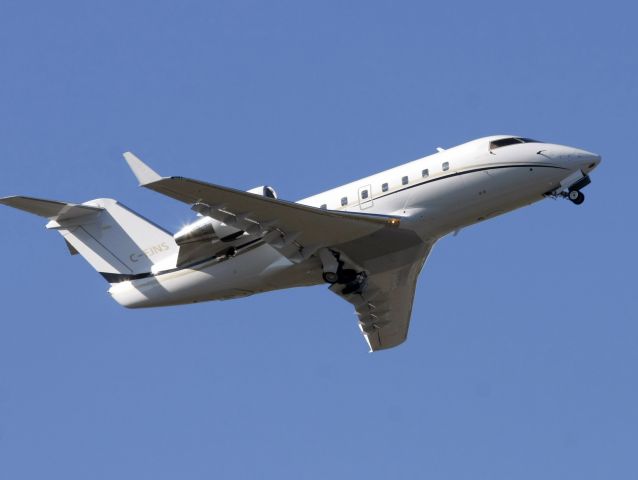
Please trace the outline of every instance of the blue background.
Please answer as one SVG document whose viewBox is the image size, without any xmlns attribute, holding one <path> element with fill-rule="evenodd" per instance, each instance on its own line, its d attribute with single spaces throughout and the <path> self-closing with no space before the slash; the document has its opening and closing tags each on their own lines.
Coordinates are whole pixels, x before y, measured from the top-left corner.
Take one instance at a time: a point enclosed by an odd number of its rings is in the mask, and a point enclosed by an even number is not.
<svg viewBox="0 0 638 480">
<path fill-rule="evenodd" d="M 75 202 L 103 196 L 113 197 L 174 231 L 193 217 L 186 206 L 137 187 L 120 154 L 130 149 L 163 174 L 188 176 L 243 189 L 270 183 L 284 199 L 298 199 L 489 133 L 517 134 L 580 147 L 604 155 L 582 207 L 551 199 L 468 229 L 437 244 L 419 280 L 409 341 L 395 350 L 369 355 L 350 307 L 323 286 L 270 293 L 241 300 L 153 310 L 125 310 L 108 298 L 106 282 L 78 257 L 69 257 L 61 237 L 44 229 L 42 219 L 3 207 L 0 342 L 0 479 L 394 478 L 489 479 L 637 478 L 638 474 L 638 337 L 636 288 L 636 153 L 638 97 L 637 9 L 629 2 L 444 2 L 114 2 L 36 2 L 3 0 L 0 6 L 0 195 L 23 194 Z"/>
</svg>

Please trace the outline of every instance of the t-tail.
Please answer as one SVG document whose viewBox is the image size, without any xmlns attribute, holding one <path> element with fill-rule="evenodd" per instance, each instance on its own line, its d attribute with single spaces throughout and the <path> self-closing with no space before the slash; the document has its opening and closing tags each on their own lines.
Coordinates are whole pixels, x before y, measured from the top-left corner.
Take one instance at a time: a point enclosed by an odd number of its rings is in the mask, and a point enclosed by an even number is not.
<svg viewBox="0 0 638 480">
<path fill-rule="evenodd" d="M 174 266 L 176 256 L 178 249 L 171 234 L 135 213 L 113 199 L 98 199 L 79 204 L 67 203 L 22 196 L 0 198 L 0 203 L 49 219 L 46 228 L 57 230 L 64 238 L 72 254 L 79 254 L 110 283 L 142 277 L 159 268 Z"/>
</svg>

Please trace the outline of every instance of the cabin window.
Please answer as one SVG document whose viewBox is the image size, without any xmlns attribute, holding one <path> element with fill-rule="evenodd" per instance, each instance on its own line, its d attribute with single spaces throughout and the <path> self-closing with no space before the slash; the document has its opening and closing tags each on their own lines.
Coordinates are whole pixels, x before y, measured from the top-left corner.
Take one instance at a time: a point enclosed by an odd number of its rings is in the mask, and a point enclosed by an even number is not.
<svg viewBox="0 0 638 480">
<path fill-rule="evenodd" d="M 425 178 L 429 176 L 429 169 L 423 169 L 422 172 L 422 177 Z"/>
<path fill-rule="evenodd" d="M 389 183 L 383 183 L 382 186 L 382 190 L 383 192 L 387 192 L 389 187 L 388 184 Z"/>
<path fill-rule="evenodd" d="M 361 191 L 361 199 L 367 199 L 369 195 L 368 192 L 367 188 L 366 190 Z"/>
<path fill-rule="evenodd" d="M 404 176 L 403 178 L 402 176 L 402 184 L 404 185 L 408 184 L 409 178 L 408 180 L 408 176 Z"/>
<path fill-rule="evenodd" d="M 348 202 L 347 197 L 342 197 L 341 200 L 341 206 L 346 206 Z"/>
<path fill-rule="evenodd" d="M 320 209 L 322 209 L 326 210 L 327 208 L 327 204 L 322 204 L 320 207 Z"/>
<path fill-rule="evenodd" d="M 449 170 L 449 162 L 444 162 L 442 165 L 442 170 L 445 171 Z"/>
</svg>

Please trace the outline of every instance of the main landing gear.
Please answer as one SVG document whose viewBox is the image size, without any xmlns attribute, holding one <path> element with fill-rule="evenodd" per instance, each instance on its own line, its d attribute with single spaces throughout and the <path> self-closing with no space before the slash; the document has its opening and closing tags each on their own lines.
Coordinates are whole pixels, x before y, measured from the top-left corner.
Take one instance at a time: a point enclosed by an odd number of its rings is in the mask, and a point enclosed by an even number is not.
<svg viewBox="0 0 638 480">
<path fill-rule="evenodd" d="M 318 255 L 321 261 L 323 270 L 322 277 L 325 282 L 332 285 L 336 284 L 345 285 L 340 293 L 345 294 L 360 292 L 364 286 L 367 276 L 365 272 L 359 272 L 350 268 L 344 268 L 344 262 L 340 260 L 339 254 L 326 248 L 319 249 Z"/>
<path fill-rule="evenodd" d="M 337 272 L 323 272 L 322 277 L 324 281 L 324 282 L 328 283 L 333 284 L 338 282 L 339 276 Z"/>
</svg>

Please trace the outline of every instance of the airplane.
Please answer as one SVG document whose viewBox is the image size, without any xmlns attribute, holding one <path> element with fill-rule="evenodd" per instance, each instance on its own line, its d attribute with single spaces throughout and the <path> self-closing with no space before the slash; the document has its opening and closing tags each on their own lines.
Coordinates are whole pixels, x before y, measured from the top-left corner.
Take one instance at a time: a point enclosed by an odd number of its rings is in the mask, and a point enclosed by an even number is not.
<svg viewBox="0 0 638 480">
<path fill-rule="evenodd" d="M 393 348 L 406 341 L 417 279 L 434 244 L 443 237 L 477 223 L 547 198 L 566 198 L 578 206 L 585 200 L 581 190 L 591 182 L 589 174 L 602 161 L 600 156 L 581 149 L 510 135 L 497 135 L 477 139 L 448 149 L 438 148 L 436 153 L 295 202 L 280 199 L 272 186 L 262 186 L 245 191 L 181 177 L 162 177 L 129 151 L 123 156 L 141 186 L 189 205 L 199 218 L 172 235 L 113 199 L 101 198 L 78 204 L 21 196 L 1 197 L 0 203 L 49 219 L 46 228 L 59 231 L 72 255 L 79 254 L 110 283 L 109 293 L 116 302 L 127 308 L 157 307 L 237 298 L 268 291 L 326 283 L 329 289 L 354 306 L 361 331 L 371 351 Z"/>
</svg>

